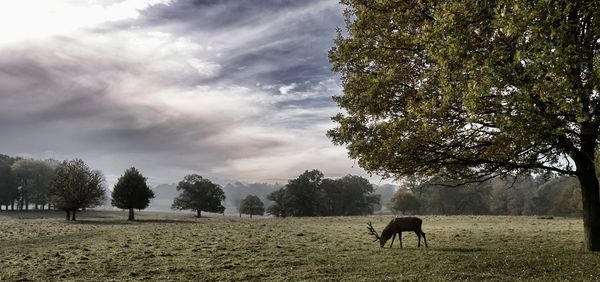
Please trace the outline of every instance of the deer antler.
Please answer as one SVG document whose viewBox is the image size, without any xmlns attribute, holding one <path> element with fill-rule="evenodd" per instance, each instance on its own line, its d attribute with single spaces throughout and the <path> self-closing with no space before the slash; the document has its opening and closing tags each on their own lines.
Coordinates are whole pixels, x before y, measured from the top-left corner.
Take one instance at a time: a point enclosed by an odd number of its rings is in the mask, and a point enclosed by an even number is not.
<svg viewBox="0 0 600 282">
<path fill-rule="evenodd" d="M 378 234 L 374 228 L 373 227 L 370 221 L 368 224 L 367 222 L 368 227 L 367 227 L 371 235 L 373 235 L 375 238 L 374 242 L 375 241 L 379 240 L 380 238 Z"/>
</svg>

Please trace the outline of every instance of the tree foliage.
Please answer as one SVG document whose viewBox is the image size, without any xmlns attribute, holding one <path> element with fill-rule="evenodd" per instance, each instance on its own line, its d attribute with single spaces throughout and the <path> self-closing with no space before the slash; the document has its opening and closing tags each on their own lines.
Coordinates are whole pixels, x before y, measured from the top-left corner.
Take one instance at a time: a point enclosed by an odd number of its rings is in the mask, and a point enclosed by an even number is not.
<svg viewBox="0 0 600 282">
<path fill-rule="evenodd" d="M 396 212 L 400 211 L 403 215 L 408 211 L 412 211 L 414 212 L 419 210 L 421 205 L 418 199 L 410 192 L 402 190 L 398 190 L 394 195 L 390 202 L 388 204 L 389 209 Z"/>
<path fill-rule="evenodd" d="M 249 214 L 252 219 L 252 215 L 264 215 L 265 210 L 263 202 L 262 202 L 258 196 L 253 195 L 249 195 L 243 199 L 240 203 L 240 213 Z"/>
<path fill-rule="evenodd" d="M 104 177 L 100 171 L 96 170 L 92 170 L 80 159 L 61 162 L 56 169 L 54 177 L 49 186 L 49 202 L 56 207 L 67 212 L 67 220 L 72 211 L 71 220 L 76 220 L 76 210 L 83 208 L 95 207 L 102 204 L 106 197 L 105 190 Z"/>
<path fill-rule="evenodd" d="M 111 197 L 112 198 L 111 202 L 112 206 L 123 209 L 129 209 L 129 216 L 128 220 L 134 220 L 134 209 L 142 210 L 148 207 L 150 200 L 154 198 L 154 192 L 147 186 L 146 179 L 136 168 L 132 167 L 125 171 L 123 175 L 119 178 L 113 189 Z"/>
<path fill-rule="evenodd" d="M 363 177 L 348 175 L 338 179 L 329 179 L 323 178 L 323 173 L 317 170 L 307 171 L 294 179 L 291 179 L 286 186 L 268 195 L 268 200 L 275 202 L 268 208 L 267 212 L 278 217 L 293 216 L 324 216 L 347 215 L 360 215 L 372 213 L 374 208 L 379 203 L 380 195 L 373 195 L 374 187 Z"/>
<path fill-rule="evenodd" d="M 478 183 L 474 183 L 462 184 L 459 182 L 447 180 L 439 177 L 434 177 L 413 187 L 413 195 L 417 196 L 422 208 L 421 211 L 425 213 L 453 215 L 464 214 L 489 214 L 490 194 L 491 186 L 489 181 Z"/>
<path fill-rule="evenodd" d="M 18 191 L 18 183 L 16 178 L 14 174 L 11 169 L 10 161 L 5 159 L 0 159 L 0 205 L 5 205 L 8 210 L 8 205 L 12 205 L 17 197 Z"/>
<path fill-rule="evenodd" d="M 34 203 L 36 206 L 48 204 L 47 196 L 50 183 L 54 175 L 54 170 L 48 162 L 40 160 L 26 159 L 21 159 L 14 163 L 11 168 L 16 177 L 20 187 L 18 195 L 19 206 L 28 209 L 30 203 Z"/>
<path fill-rule="evenodd" d="M 372 213 L 375 205 L 380 203 L 380 195 L 373 195 L 375 190 L 372 184 L 366 179 L 359 176 L 347 175 L 339 179 L 324 179 L 320 188 L 323 194 L 324 210 L 322 215 L 333 216 L 365 215 Z"/>
<path fill-rule="evenodd" d="M 419 1 L 415 2 L 343 0 L 346 10 L 346 33 L 340 33 L 330 53 L 333 69 L 342 75 L 344 95 L 335 99 L 346 112 L 333 118 L 339 125 L 328 133 L 334 143 L 346 145 L 352 158 L 356 158 L 363 169 L 390 177 L 413 175 L 438 175 L 463 181 L 489 179 L 493 176 L 548 171 L 576 176 L 581 184 L 586 249 L 600 251 L 600 201 L 598 181 L 594 165 L 600 126 L 600 99 L 598 83 L 600 79 L 600 4 L 596 1 Z"/>
<path fill-rule="evenodd" d="M 320 207 L 320 187 L 323 177 L 323 173 L 317 170 L 313 170 L 309 171 L 307 170 L 295 179 L 291 179 L 285 187 L 290 201 L 289 209 L 290 215 L 297 216 L 313 216 L 318 215 Z"/>
<path fill-rule="evenodd" d="M 197 217 L 201 217 L 201 211 L 209 212 L 222 213 L 225 209 L 222 203 L 225 199 L 225 194 L 219 185 L 213 183 L 209 180 L 202 177 L 196 174 L 192 174 L 184 177 L 184 179 L 177 184 L 177 191 L 180 191 L 180 195 L 175 198 L 172 207 L 174 209 L 184 210 L 188 209 L 197 212 Z"/>
<path fill-rule="evenodd" d="M 286 217 L 291 215 L 289 206 L 291 205 L 291 201 L 286 189 L 285 187 L 277 190 L 271 193 L 266 198 L 274 203 L 266 209 L 268 213 L 277 217 Z"/>
<path fill-rule="evenodd" d="M 576 178 L 572 177 L 561 177 L 557 178 L 554 178 L 540 186 L 536 191 L 533 200 L 535 211 L 534 209 L 535 214 L 544 214 L 561 216 L 574 215 L 580 215 L 582 210 L 581 201 L 581 194 L 577 193 L 579 189 L 579 184 Z"/>
</svg>

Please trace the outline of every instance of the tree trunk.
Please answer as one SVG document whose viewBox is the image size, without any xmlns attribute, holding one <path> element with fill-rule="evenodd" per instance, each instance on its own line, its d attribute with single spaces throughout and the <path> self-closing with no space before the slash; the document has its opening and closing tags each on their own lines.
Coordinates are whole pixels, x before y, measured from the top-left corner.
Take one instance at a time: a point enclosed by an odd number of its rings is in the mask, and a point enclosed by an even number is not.
<svg viewBox="0 0 600 282">
<path fill-rule="evenodd" d="M 251 211 L 250 216 L 251 219 L 253 215 Z"/>
<path fill-rule="evenodd" d="M 66 220 L 70 220 L 70 210 L 66 210 Z"/>
<path fill-rule="evenodd" d="M 594 162 L 589 162 L 581 166 L 578 163 L 578 178 L 581 186 L 583 210 L 584 234 L 584 249 L 590 251 L 600 251 L 600 186 L 598 182 L 598 179 L 595 173 Z"/>
<path fill-rule="evenodd" d="M 129 215 L 128 220 L 133 221 L 134 219 L 134 212 L 133 208 L 130 208 L 129 211 Z"/>
<path fill-rule="evenodd" d="M 11 203 L 11 211 L 14 211 L 14 199 Z"/>
<path fill-rule="evenodd" d="M 73 209 L 72 214 L 72 219 L 70 220 L 75 221 L 76 219 L 76 210 L 78 209 Z"/>
<path fill-rule="evenodd" d="M 197 218 L 200 218 L 201 216 L 201 210 L 197 210 Z"/>
</svg>

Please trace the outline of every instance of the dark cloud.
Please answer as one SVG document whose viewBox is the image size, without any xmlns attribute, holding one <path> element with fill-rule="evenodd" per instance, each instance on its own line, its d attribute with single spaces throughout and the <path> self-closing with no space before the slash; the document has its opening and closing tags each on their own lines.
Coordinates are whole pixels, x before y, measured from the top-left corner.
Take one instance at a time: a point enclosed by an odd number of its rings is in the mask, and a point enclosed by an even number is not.
<svg viewBox="0 0 600 282">
<path fill-rule="evenodd" d="M 285 84 L 308 81 L 315 83 L 332 76 L 328 61 L 327 54 L 335 36 L 335 28 L 343 24 L 340 7 L 333 1 L 314 0 L 300 1 L 236 1 L 227 0 L 223 1 L 176 1 L 168 5 L 157 5 L 144 11 L 140 19 L 134 24 L 166 28 L 175 33 L 191 37 L 196 41 L 215 45 L 216 51 L 224 54 L 223 58 L 214 58 L 225 66 L 222 76 L 215 79 L 253 84 L 258 81 L 273 84 Z"/>
</svg>

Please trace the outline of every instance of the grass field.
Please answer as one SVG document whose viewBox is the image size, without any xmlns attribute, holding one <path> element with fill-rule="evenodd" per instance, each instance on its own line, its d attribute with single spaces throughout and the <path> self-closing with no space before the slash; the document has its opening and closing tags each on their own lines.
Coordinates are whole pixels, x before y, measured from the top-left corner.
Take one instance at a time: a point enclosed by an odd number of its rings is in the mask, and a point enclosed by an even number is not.
<svg viewBox="0 0 600 282">
<path fill-rule="evenodd" d="M 151 280 L 169 281 L 177 280 L 212 281 L 285 280 L 290 281 L 311 280 L 374 281 L 418 280 L 501 280 L 505 281 L 522 280 L 544 281 L 567 280 L 600 280 L 600 255 L 582 251 L 582 225 L 580 219 L 557 218 L 550 220 L 531 217 L 455 216 L 424 216 L 423 230 L 427 233 L 429 248 L 416 248 L 417 239 L 414 233 L 403 235 L 404 250 L 396 242 L 393 249 L 379 247 L 367 233 L 366 222 L 371 221 L 379 233 L 392 217 L 388 216 L 333 218 L 245 218 L 216 216 L 196 219 L 190 214 L 140 212 L 135 215 L 141 220 L 132 223 L 125 221 L 126 213 L 114 212 L 88 212 L 78 214 L 78 222 L 64 222 L 62 213 L 5 213 L 0 213 L 0 280 L 41 281 L 64 280 L 94 281 Z"/>
</svg>

